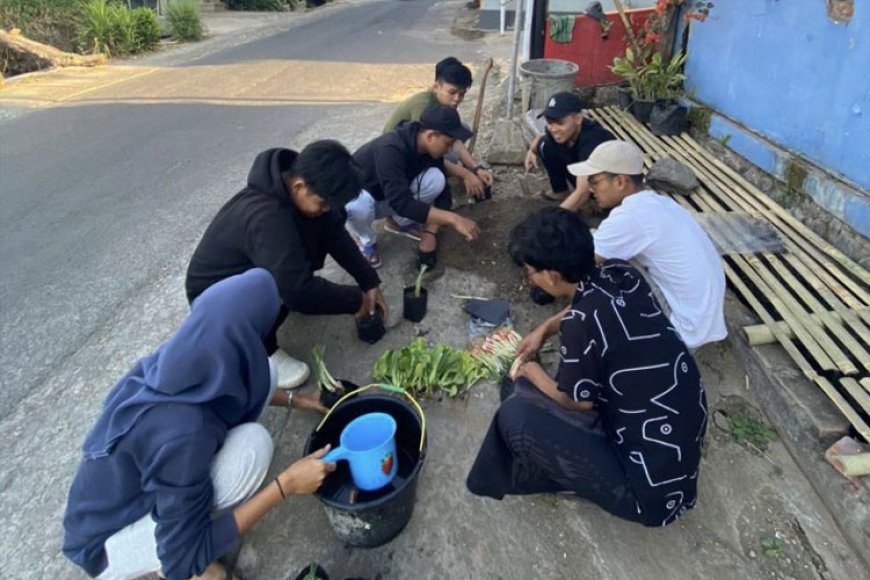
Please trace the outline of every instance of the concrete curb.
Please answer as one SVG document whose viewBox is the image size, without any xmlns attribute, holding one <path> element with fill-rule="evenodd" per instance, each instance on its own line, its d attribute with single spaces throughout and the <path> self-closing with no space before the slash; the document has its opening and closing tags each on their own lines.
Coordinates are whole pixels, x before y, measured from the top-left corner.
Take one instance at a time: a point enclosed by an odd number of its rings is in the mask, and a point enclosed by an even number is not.
<svg viewBox="0 0 870 580">
<path fill-rule="evenodd" d="M 848 423 L 818 388 L 800 373 L 779 345 L 751 347 L 743 340 L 740 328 L 758 322 L 750 311 L 729 293 L 726 299 L 726 318 L 729 328 L 729 340 L 738 358 L 745 368 L 753 391 L 765 414 L 776 429 L 792 457 L 828 510 L 852 548 L 870 570 L 870 492 L 865 485 L 857 491 L 824 460 L 824 453 L 828 446 L 848 430 Z"/>
</svg>

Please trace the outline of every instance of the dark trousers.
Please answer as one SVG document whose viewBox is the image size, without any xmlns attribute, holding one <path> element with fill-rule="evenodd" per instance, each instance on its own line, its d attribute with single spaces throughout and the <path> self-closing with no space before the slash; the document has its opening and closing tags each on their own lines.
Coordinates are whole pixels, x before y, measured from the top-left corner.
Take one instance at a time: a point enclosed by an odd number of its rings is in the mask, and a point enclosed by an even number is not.
<svg viewBox="0 0 870 580">
<path fill-rule="evenodd" d="M 467 488 L 474 494 L 500 499 L 505 495 L 519 495 L 568 491 L 594 503 L 616 516 L 633 521 L 639 521 L 636 499 L 628 484 L 624 471 L 608 438 L 600 426 L 598 412 L 578 412 L 566 411 L 524 379 L 520 379 L 513 394 L 498 409 L 467 479 Z"/>
<path fill-rule="evenodd" d="M 537 151 L 538 157 L 547 172 L 551 187 L 554 193 L 560 193 L 568 191 L 573 191 L 576 185 L 576 177 L 570 174 L 567 169 L 568 165 L 578 161 L 573 158 L 571 150 L 555 142 L 548 133 L 538 142 Z"/>
</svg>

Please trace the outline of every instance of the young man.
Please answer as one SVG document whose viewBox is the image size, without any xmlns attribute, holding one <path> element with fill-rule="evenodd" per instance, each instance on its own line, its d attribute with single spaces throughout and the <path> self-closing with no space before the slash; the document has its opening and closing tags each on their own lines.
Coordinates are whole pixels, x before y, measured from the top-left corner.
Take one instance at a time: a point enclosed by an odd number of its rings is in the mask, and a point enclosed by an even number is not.
<svg viewBox="0 0 870 580">
<path fill-rule="evenodd" d="M 399 104 L 385 125 L 384 133 L 390 132 L 403 122 L 419 121 L 423 111 L 430 106 L 439 104 L 457 109 L 464 99 L 466 92 L 473 82 L 470 70 L 454 57 L 447 57 L 436 64 L 434 85 L 430 89 L 414 95 Z M 480 198 L 493 182 L 493 176 L 490 170 L 474 159 L 462 141 L 457 141 L 452 149 L 445 157 L 444 165 L 448 175 L 461 179 L 467 192 L 475 198 Z"/>
<path fill-rule="evenodd" d="M 727 334 L 723 310 L 724 305 L 725 279 L 720 257 L 707 234 L 688 212 L 671 199 L 645 187 L 643 175 L 643 153 L 633 144 L 622 141 L 609 141 L 597 147 L 585 162 L 571 165 L 568 169 L 574 175 L 585 178 L 592 197 L 600 207 L 612 210 L 594 234 L 596 259 L 619 259 L 636 261 L 648 274 L 654 291 L 660 291 L 662 305 L 675 328 L 689 348 L 693 348 L 725 338 Z"/>
<path fill-rule="evenodd" d="M 357 237 L 360 250 L 371 266 L 377 268 L 381 264 L 376 235 L 372 227 L 374 220 L 387 217 L 392 218 L 395 232 L 418 241 L 418 264 L 432 268 L 436 265 L 437 235 L 440 226 L 450 226 L 469 241 L 477 238 L 478 230 L 476 223 L 451 211 L 453 200 L 442 169 L 442 158 L 457 140 L 465 140 L 471 136 L 472 132 L 463 126 L 455 109 L 442 105 L 433 105 L 423 112 L 419 122 L 403 123 L 391 132 L 380 136 L 364 145 L 353 156 L 362 170 L 362 190 L 357 198 L 346 205 L 349 226 Z"/>
<path fill-rule="evenodd" d="M 520 343 L 516 361 L 509 372 L 515 388 L 498 409 L 466 482 L 472 493 L 497 499 L 509 494 L 572 492 L 621 518 L 650 526 L 669 525 L 696 504 L 697 479 L 707 414 L 703 383 L 692 356 L 664 316 L 642 275 L 626 262 L 613 260 L 596 267 L 592 236 L 579 214 L 551 206 L 529 217 L 511 232 L 509 251 L 533 282 L 553 295 L 571 300 L 570 308 L 544 322 Z M 548 336 L 560 335 L 560 361 L 555 379 L 533 358 Z"/>
<path fill-rule="evenodd" d="M 587 192 L 584 180 L 578 180 L 568 172 L 567 166 L 580 161 L 584 161 L 599 144 L 616 138 L 596 122 L 585 119 L 582 113 L 585 106 L 582 100 L 573 92 L 561 92 L 553 95 L 549 100 L 547 106 L 538 117 L 544 117 L 546 121 L 546 128 L 544 133 L 533 140 L 527 153 L 525 161 L 525 170 L 530 171 L 537 169 L 541 163 L 548 175 L 552 192 L 543 191 L 542 196 L 555 201 L 564 201 L 563 207 L 574 210 L 579 208 L 580 203 L 576 203 L 575 199 Z"/>
<path fill-rule="evenodd" d="M 192 302 L 210 286 L 223 279 L 256 267 L 267 269 L 276 280 L 283 303 L 279 317 L 264 340 L 268 353 L 278 369 L 278 385 L 285 389 L 297 387 L 306 382 L 309 372 L 307 365 L 278 348 L 276 332 L 290 310 L 307 314 L 353 314 L 358 318 L 370 316 L 379 306 L 386 314 L 387 310 L 377 273 L 360 255 L 354 242 L 345 229 L 345 218 L 340 209 L 359 193 L 360 183 L 351 155 L 339 142 L 326 140 L 311 143 L 300 153 L 286 149 L 270 149 L 258 155 L 248 176 L 248 186 L 228 201 L 212 220 L 192 257 L 187 271 L 186 286 L 188 300 Z M 341 285 L 313 275 L 323 267 L 328 254 L 357 281 L 357 286 Z"/>
</svg>

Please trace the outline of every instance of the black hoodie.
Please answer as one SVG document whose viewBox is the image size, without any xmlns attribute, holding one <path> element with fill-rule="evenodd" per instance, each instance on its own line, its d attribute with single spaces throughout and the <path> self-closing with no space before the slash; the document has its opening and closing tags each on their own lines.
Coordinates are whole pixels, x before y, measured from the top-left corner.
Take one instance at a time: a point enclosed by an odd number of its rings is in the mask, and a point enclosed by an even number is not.
<svg viewBox="0 0 870 580">
<path fill-rule="evenodd" d="M 219 211 L 208 227 L 193 255 L 187 270 L 186 285 L 187 298 L 191 302 L 212 284 L 258 266 L 269 271 L 275 279 L 284 304 L 289 310 L 309 314 L 354 314 L 361 306 L 361 292 L 376 288 L 380 283 L 378 275 L 363 257 L 344 226 L 346 214 L 336 209 L 316 218 L 306 217 L 298 211 L 284 185 L 281 173 L 290 169 L 298 153 L 285 149 L 270 149 L 257 155 L 248 177 L 248 186 L 229 200 Z M 312 274 L 323 267 L 327 253 L 355 279 L 359 287 L 336 284 Z"/>
<path fill-rule="evenodd" d="M 377 200 L 388 200 L 390 208 L 400 216 L 422 223 L 427 221 L 429 206 L 417 199 L 410 189 L 411 180 L 430 167 L 437 167 L 443 171 L 443 160 L 430 157 L 417 151 L 417 135 L 420 129 L 419 122 L 401 123 L 392 131 L 382 135 L 365 144 L 354 153 L 354 159 L 360 165 L 363 175 L 363 188 Z M 449 186 L 434 201 L 434 207 L 449 211 L 452 207 L 452 198 Z"/>
</svg>

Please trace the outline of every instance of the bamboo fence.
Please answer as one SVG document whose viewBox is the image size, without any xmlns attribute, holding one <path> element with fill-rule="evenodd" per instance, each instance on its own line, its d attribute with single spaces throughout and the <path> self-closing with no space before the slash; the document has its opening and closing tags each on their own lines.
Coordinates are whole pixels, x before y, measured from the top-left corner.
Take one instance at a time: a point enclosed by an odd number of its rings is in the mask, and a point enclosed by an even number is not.
<svg viewBox="0 0 870 580">
<path fill-rule="evenodd" d="M 671 195 L 673 199 L 691 213 L 733 214 L 767 221 L 780 237 L 784 247 L 780 252 L 726 253 L 723 257 L 723 267 L 731 289 L 760 319 L 763 324 L 744 327 L 744 337 L 751 346 L 778 342 L 808 379 L 818 386 L 865 440 L 870 440 L 870 346 L 870 273 L 813 232 L 783 208 L 686 134 L 661 137 L 654 135 L 631 115 L 612 106 L 588 111 L 589 115 L 619 138 L 636 143 L 645 153 L 647 167 L 663 157 L 672 157 L 692 168 L 701 184 L 690 197 Z M 722 220 L 725 235 L 741 235 L 738 231 L 728 232 L 728 220 Z"/>
</svg>

